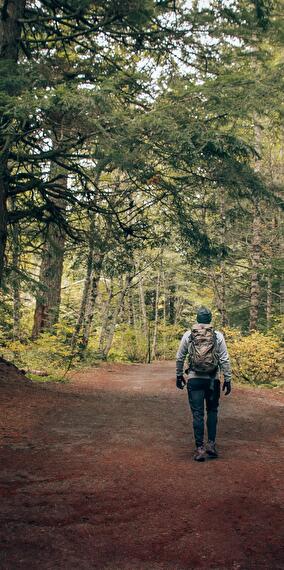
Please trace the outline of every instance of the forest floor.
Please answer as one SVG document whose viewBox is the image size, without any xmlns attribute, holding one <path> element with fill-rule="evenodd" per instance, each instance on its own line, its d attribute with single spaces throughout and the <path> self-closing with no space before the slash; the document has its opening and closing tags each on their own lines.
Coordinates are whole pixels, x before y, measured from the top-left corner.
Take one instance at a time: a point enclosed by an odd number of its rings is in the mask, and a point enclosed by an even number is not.
<svg viewBox="0 0 284 570">
<path fill-rule="evenodd" d="M 0 366 L 1 409 L 0 418 L 0 492 L 1 498 L 0 521 L 0 570 L 36 569 L 43 570 L 189 570 L 198 569 L 235 570 L 284 569 L 283 508 L 283 482 L 284 460 L 283 437 L 283 391 L 235 387 L 231 395 L 221 399 L 219 430 L 220 459 L 197 463 L 192 460 L 193 440 L 186 391 L 175 390 L 174 363 L 161 362 L 150 365 L 110 364 L 74 375 L 68 384 L 31 384 L 10 367 Z"/>
</svg>

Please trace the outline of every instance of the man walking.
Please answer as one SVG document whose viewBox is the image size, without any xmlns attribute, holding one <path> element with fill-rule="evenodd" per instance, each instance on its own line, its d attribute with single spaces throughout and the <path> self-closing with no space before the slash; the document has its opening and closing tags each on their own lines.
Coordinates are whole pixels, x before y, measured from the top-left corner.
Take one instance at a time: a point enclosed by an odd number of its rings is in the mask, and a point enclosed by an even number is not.
<svg viewBox="0 0 284 570">
<path fill-rule="evenodd" d="M 222 389 L 227 396 L 231 391 L 231 367 L 224 337 L 222 333 L 214 330 L 211 325 L 212 315 L 209 309 L 201 306 L 197 313 L 197 323 L 183 335 L 176 357 L 176 387 L 182 390 L 186 384 L 183 374 L 184 361 L 188 354 L 189 364 L 189 379 L 187 383 L 188 397 L 193 419 L 193 427 L 196 446 L 194 457 L 195 461 L 204 461 L 206 457 L 217 458 L 218 454 L 216 447 L 216 436 L 218 409 L 220 394 L 220 370 L 224 376 L 224 381 Z M 204 448 L 204 402 L 206 402 L 208 443 Z"/>
</svg>

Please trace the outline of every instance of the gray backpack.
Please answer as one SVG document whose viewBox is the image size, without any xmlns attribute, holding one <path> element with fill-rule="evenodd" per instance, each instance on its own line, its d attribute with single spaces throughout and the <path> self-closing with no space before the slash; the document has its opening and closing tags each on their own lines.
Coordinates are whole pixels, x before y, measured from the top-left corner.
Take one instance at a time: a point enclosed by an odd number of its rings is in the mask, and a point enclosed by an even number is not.
<svg viewBox="0 0 284 570">
<path fill-rule="evenodd" d="M 189 361 L 190 369 L 196 372 L 212 374 L 218 369 L 217 339 L 216 334 L 211 324 L 202 324 L 196 323 L 192 328 L 190 337 L 189 350 Z"/>
</svg>

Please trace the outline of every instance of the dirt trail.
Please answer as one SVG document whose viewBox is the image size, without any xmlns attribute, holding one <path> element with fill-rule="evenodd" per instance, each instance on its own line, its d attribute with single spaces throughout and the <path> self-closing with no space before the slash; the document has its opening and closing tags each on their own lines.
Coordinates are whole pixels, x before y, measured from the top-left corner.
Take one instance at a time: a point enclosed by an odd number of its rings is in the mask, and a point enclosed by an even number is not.
<svg viewBox="0 0 284 570">
<path fill-rule="evenodd" d="M 77 376 L 67 385 L 30 385 L 22 380 L 4 379 L 2 374 L 9 374 L 2 365 L 0 432 L 0 491 L 1 497 L 0 570 L 36 569 L 65 570 L 192 570 L 196 569 L 235 570 L 284 569 L 283 502 L 283 395 L 276 391 L 235 388 L 231 396 L 222 397 L 219 428 L 220 459 L 200 464 L 192 461 L 193 440 L 186 393 L 175 389 L 174 364 L 168 362 L 149 365 L 108 365 Z"/>
</svg>

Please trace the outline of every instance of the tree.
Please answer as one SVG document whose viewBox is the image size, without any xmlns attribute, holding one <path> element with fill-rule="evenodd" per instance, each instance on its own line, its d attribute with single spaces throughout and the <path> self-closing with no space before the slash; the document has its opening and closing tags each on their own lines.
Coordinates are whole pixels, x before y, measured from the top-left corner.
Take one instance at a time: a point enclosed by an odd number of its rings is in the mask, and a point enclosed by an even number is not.
<svg viewBox="0 0 284 570">
<path fill-rule="evenodd" d="M 21 35 L 21 25 L 20 21 L 24 14 L 26 0 L 17 0 L 17 2 L 1 0 L 0 7 L 1 12 L 0 25 L 0 74 L 4 73 L 7 77 L 7 73 L 16 70 L 16 65 L 18 60 Z M 7 224 L 8 220 L 7 205 L 9 186 L 9 169 L 8 165 L 10 141 L 11 137 L 9 130 L 10 124 L 9 118 L 3 114 L 1 121 L 0 148 L 1 152 L 0 159 L 0 287 L 2 283 L 5 256 L 5 252 L 7 237 Z M 8 80 L 5 86 L 8 95 L 13 94 L 14 86 Z"/>
<path fill-rule="evenodd" d="M 278 239 L 277 223 L 264 219 L 264 210 L 280 204 L 279 188 L 267 181 L 266 168 L 254 169 L 260 153 L 254 140 L 256 117 L 262 117 L 262 128 L 266 133 L 268 117 L 274 126 L 279 122 L 279 59 L 275 55 L 274 44 L 280 37 L 277 14 L 263 2 L 234 3 L 229 6 L 213 2 L 208 5 L 148 1 L 141 7 L 140 1 L 97 3 L 86 1 L 78 7 L 68 0 L 59 6 L 54 0 L 46 0 L 35 5 L 26 4 L 22 16 L 10 21 L 19 31 L 11 39 L 14 66 L 8 78 L 4 49 L 1 81 L 3 92 L 0 102 L 2 112 L 1 139 L 4 147 L 5 199 L 2 205 L 3 238 L 2 267 L 5 253 L 7 282 L 14 294 L 14 305 L 19 316 L 19 274 L 34 295 L 39 259 L 41 264 L 37 295 L 34 336 L 57 323 L 61 301 L 61 280 L 64 259 L 78 281 L 85 278 L 81 299 L 77 298 L 66 319 L 74 328 L 72 346 L 83 354 L 90 338 L 92 348 L 98 339 L 94 336 L 99 325 L 102 329 L 100 348 L 106 356 L 121 324 L 141 331 L 143 339 L 150 339 L 149 328 L 153 329 L 152 348 L 154 353 L 161 337 L 161 307 L 159 297 L 163 303 L 163 323 L 168 327 L 187 326 L 199 299 L 212 299 L 213 289 L 222 324 L 240 324 L 247 330 L 251 304 L 251 327 L 262 327 L 266 305 L 266 320 L 271 323 L 279 288 L 277 253 L 272 248 L 273 262 L 269 265 L 269 242 L 261 235 L 262 259 L 258 259 L 257 235 L 262 233 L 262 223 L 270 225 L 273 236 Z M 157 281 L 156 250 L 162 249 L 170 267 L 163 267 Z M 259 224 L 253 214 L 254 204 L 262 214 Z M 33 269 L 29 272 L 23 272 L 23 259 Z M 13 238 L 17 233 L 19 247 L 13 247 Z M 1 14 L 1 30 L 7 25 Z M 100 305 L 103 296 L 105 313 Z M 140 298 L 140 313 L 136 309 Z"/>
</svg>

